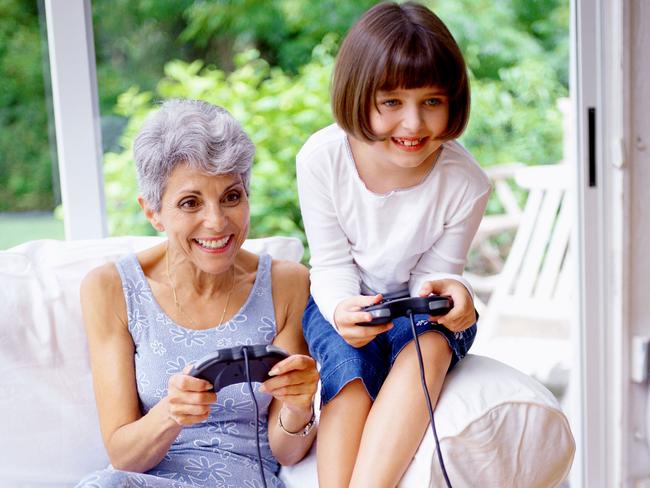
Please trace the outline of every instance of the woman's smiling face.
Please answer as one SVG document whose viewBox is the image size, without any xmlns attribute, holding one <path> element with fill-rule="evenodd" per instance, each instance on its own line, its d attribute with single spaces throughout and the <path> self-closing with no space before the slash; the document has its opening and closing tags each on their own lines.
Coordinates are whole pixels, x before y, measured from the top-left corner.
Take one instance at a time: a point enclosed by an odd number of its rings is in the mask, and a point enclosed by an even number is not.
<svg viewBox="0 0 650 488">
<path fill-rule="evenodd" d="M 234 261 L 236 254 L 248 235 L 250 209 L 246 192 L 240 174 L 210 175 L 195 169 L 186 164 L 181 164 L 175 168 L 168 179 L 162 199 L 161 210 L 151 214 L 150 219 L 155 227 L 166 232 L 171 246 L 191 260 L 201 271 L 217 274 L 227 271 Z"/>
</svg>

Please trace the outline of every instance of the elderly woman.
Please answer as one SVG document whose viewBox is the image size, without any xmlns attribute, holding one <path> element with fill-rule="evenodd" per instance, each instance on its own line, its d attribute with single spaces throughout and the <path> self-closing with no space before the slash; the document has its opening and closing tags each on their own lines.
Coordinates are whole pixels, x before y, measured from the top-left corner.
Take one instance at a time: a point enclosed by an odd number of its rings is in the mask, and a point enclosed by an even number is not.
<svg viewBox="0 0 650 488">
<path fill-rule="evenodd" d="M 314 360 L 307 355 L 300 322 L 308 297 L 308 272 L 303 266 L 253 254 L 240 248 L 247 237 L 249 222 L 248 190 L 254 146 L 237 122 L 224 109 L 198 101 L 175 100 L 166 102 L 145 124 L 135 142 L 135 157 L 141 194 L 137 200 L 154 228 L 168 236 L 166 242 L 92 271 L 82 282 L 81 294 L 102 435 L 112 467 L 86 476 L 78 486 L 262 486 L 260 463 L 268 486 L 284 486 L 277 476 L 280 464 L 294 464 L 306 454 L 314 439 L 312 402 L 319 379 Z M 235 384 L 214 392 L 210 382 L 188 375 L 193 362 L 216 349 L 238 345 L 271 343 L 292 353 L 273 368 L 270 380 L 256 384 L 255 396 L 259 407 L 259 425 L 247 384 Z M 259 427 L 260 464 L 256 436 Z"/>
</svg>

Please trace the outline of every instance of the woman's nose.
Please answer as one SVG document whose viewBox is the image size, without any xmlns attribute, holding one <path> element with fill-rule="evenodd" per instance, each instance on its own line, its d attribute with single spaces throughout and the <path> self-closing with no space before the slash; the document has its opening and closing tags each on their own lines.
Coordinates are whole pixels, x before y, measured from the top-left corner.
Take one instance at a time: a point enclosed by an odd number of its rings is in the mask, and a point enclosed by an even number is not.
<svg viewBox="0 0 650 488">
<path fill-rule="evenodd" d="M 204 219 L 204 223 L 206 227 L 212 230 L 219 231 L 223 230 L 227 226 L 228 219 L 221 207 L 217 205 L 218 206 L 207 206 L 205 210 Z"/>
</svg>

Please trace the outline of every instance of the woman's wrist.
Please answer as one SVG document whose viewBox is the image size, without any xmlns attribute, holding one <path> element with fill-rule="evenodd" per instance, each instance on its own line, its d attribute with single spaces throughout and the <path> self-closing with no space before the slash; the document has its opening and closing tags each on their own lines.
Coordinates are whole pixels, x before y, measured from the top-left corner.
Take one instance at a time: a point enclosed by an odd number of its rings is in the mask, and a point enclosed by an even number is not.
<svg viewBox="0 0 650 488">
<path fill-rule="evenodd" d="M 310 434 L 316 422 L 314 409 L 312 404 L 308 409 L 301 412 L 296 412 L 288 408 L 282 407 L 278 415 L 278 425 L 285 434 L 296 436 L 306 436 Z"/>
<path fill-rule="evenodd" d="M 172 416 L 169 405 L 169 398 L 164 396 L 150 411 L 150 413 L 156 415 L 157 420 L 156 423 L 160 424 L 164 431 L 178 431 L 182 430 L 183 426 L 180 422 Z"/>
</svg>

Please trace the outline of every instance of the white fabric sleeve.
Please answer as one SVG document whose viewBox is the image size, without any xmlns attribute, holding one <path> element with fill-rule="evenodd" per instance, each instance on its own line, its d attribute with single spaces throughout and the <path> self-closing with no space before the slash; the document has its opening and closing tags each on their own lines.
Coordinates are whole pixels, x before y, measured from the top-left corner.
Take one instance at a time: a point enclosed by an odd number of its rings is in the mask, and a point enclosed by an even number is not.
<svg viewBox="0 0 650 488">
<path fill-rule="evenodd" d="M 334 312 L 338 304 L 344 299 L 360 294 L 360 275 L 351 255 L 350 244 L 339 222 L 331 193 L 332 176 L 327 164 L 308 164 L 304 157 L 314 157 L 313 153 L 307 156 L 298 154 L 296 169 L 299 200 L 305 230 L 311 255 L 310 261 L 311 269 L 311 293 L 323 316 L 336 328 L 334 321 Z"/>
<path fill-rule="evenodd" d="M 417 296 L 423 284 L 428 281 L 443 279 L 454 279 L 462 283 L 473 298 L 474 292 L 469 282 L 461 276 L 465 265 L 469 248 L 481 221 L 489 198 L 491 187 L 488 190 L 474 199 L 459 215 L 455 215 L 453 219 L 445 225 L 445 229 L 443 234 L 430 249 L 423 254 L 412 271 L 409 283 L 409 291 L 411 296 Z"/>
</svg>

